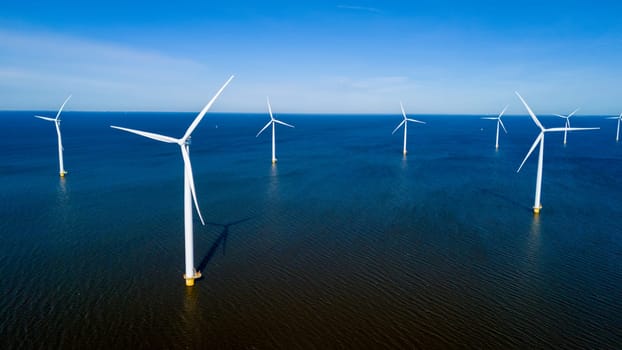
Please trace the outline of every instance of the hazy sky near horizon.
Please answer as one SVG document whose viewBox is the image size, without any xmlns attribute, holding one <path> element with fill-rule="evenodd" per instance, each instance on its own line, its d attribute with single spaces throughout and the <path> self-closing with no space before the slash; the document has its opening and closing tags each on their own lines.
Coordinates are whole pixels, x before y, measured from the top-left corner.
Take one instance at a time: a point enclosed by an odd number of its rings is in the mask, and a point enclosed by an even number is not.
<svg viewBox="0 0 622 350">
<path fill-rule="evenodd" d="M 0 109 L 57 109 L 68 94 L 74 94 L 66 110 L 155 111 L 198 111 L 232 73 L 237 76 L 211 110 L 225 112 L 266 112 L 266 96 L 270 96 L 274 113 L 399 113 L 400 99 L 409 113 L 441 113 L 496 114 L 508 103 L 508 113 L 526 113 L 513 91 L 522 93 L 536 113 L 568 113 L 580 106 L 583 114 L 616 114 L 622 111 L 622 20 L 622 3 L 617 1 L 447 1 L 238 1 L 95 1 L 5 1 L 0 4 Z"/>
</svg>

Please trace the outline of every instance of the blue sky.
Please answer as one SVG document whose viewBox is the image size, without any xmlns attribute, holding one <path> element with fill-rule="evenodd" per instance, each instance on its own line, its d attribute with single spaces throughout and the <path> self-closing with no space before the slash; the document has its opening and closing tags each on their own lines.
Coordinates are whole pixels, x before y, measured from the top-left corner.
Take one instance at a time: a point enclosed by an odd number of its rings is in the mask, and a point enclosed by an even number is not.
<svg viewBox="0 0 622 350">
<path fill-rule="evenodd" d="M 232 73 L 237 77 L 214 106 L 213 111 L 236 112 L 265 112 L 265 97 L 269 95 L 275 112 L 330 113 L 399 113 L 399 100 L 403 101 L 408 113 L 449 113 L 494 114 L 510 103 L 509 113 L 526 113 L 513 92 L 518 89 L 537 113 L 568 113 L 579 106 L 583 114 L 615 114 L 622 111 L 622 19 L 622 5 L 615 1 L 528 1 L 512 2 L 490 1 L 261 1 L 207 1 L 129 2 L 115 1 L 5 1 L 0 4 L 0 109 L 56 109 L 70 92 L 74 95 L 67 110 L 105 110 L 198 111 Z"/>
</svg>

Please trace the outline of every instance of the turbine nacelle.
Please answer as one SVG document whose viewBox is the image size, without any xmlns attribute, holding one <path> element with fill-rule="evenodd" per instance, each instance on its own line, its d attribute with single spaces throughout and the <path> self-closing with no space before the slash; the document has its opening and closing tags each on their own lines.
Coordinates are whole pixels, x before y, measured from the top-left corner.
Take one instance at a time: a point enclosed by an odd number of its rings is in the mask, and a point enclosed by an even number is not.
<svg viewBox="0 0 622 350">
<path fill-rule="evenodd" d="M 581 108 L 578 108 L 574 110 L 574 111 L 567 115 L 554 114 L 554 115 L 559 117 L 562 118 L 566 119 L 568 122 L 568 118 L 569 119 Z"/>
<path fill-rule="evenodd" d="M 55 122 L 56 124 L 60 124 L 60 120 L 59 118 L 62 111 L 64 107 L 69 100 L 72 96 L 73 95 L 69 95 L 63 103 L 59 109 L 57 113 L 55 118 L 46 117 L 42 116 L 35 115 L 35 117 L 41 119 Z"/>
<path fill-rule="evenodd" d="M 507 130 L 504 125 L 501 119 L 501 118 L 504 114 L 509 106 L 507 104 L 497 117 L 483 117 L 480 119 L 492 120 L 496 120 L 498 124 L 502 127 L 505 133 L 507 134 Z"/>
<path fill-rule="evenodd" d="M 269 112 L 270 120 L 256 135 L 257 138 L 265 129 L 266 129 L 271 125 L 277 123 L 288 127 L 295 128 L 294 126 L 276 119 L 273 116 L 273 115 L 269 98 L 267 98 L 267 103 Z"/>
<path fill-rule="evenodd" d="M 36 115 L 34 117 L 44 120 L 54 122 L 58 124 L 60 124 L 60 120 L 57 120 L 53 118 L 47 117 Z"/>
<path fill-rule="evenodd" d="M 398 125 L 392 132 L 393 135 L 402 125 L 403 125 L 408 122 L 413 122 L 417 123 L 426 124 L 426 122 L 425 122 L 410 118 L 407 118 L 402 102 L 400 100 L 400 104 L 402 115 L 403 115 L 403 119 Z"/>
</svg>

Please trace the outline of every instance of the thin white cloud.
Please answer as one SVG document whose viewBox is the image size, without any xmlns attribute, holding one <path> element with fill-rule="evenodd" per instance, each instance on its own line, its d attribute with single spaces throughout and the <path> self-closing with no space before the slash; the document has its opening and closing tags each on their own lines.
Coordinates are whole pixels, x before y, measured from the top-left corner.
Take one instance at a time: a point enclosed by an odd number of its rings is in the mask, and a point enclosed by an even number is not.
<svg viewBox="0 0 622 350">
<path fill-rule="evenodd" d="M 362 11 L 376 13 L 381 13 L 381 11 L 379 9 L 372 7 L 357 6 L 351 5 L 338 5 L 337 8 L 342 9 L 358 11 Z"/>
<path fill-rule="evenodd" d="M 158 52 L 69 36 L 44 33 L 28 33 L 0 30 L 0 106 L 10 109 L 45 109 L 54 107 L 62 96 L 73 93 L 75 97 L 68 109 L 125 110 L 192 110 L 198 108 L 221 80 L 226 79 L 224 74 L 211 72 L 207 65 L 182 57 L 175 57 Z"/>
</svg>

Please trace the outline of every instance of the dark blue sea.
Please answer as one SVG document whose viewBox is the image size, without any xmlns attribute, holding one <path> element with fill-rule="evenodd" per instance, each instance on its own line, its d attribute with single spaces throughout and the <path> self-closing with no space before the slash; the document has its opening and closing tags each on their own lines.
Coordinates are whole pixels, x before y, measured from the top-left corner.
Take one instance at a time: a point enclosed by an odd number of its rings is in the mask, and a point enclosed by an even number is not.
<svg viewBox="0 0 622 350">
<path fill-rule="evenodd" d="M 152 349 L 159 348 L 271 349 L 392 348 L 621 348 L 622 338 L 622 143 L 615 143 L 615 122 L 600 116 L 574 116 L 572 126 L 599 126 L 602 130 L 569 133 L 566 147 L 561 133 L 545 135 L 542 213 L 535 217 L 532 211 L 537 163 L 536 151 L 518 174 L 517 169 L 539 131 L 527 116 L 507 116 L 504 120 L 509 133 L 500 135 L 500 150 L 494 148 L 495 122 L 474 116 L 414 115 L 428 124 L 409 124 L 408 156 L 402 157 L 402 132 L 390 133 L 401 120 L 400 115 L 274 115 L 297 128 L 277 127 L 277 166 L 271 166 L 270 133 L 254 136 L 269 119 L 267 114 L 208 114 L 193 134 L 190 153 L 200 207 L 207 222 L 203 227 L 195 214 L 195 264 L 204 276 L 190 289 L 183 284 L 183 164 L 179 148 L 109 128 L 112 124 L 181 138 L 196 113 L 119 113 L 65 112 L 62 124 L 67 178 L 59 179 L 54 125 L 32 117 L 34 112 L 0 112 L 0 348 Z M 543 116 L 540 121 L 548 127 L 564 126 L 561 118 Z"/>
</svg>

